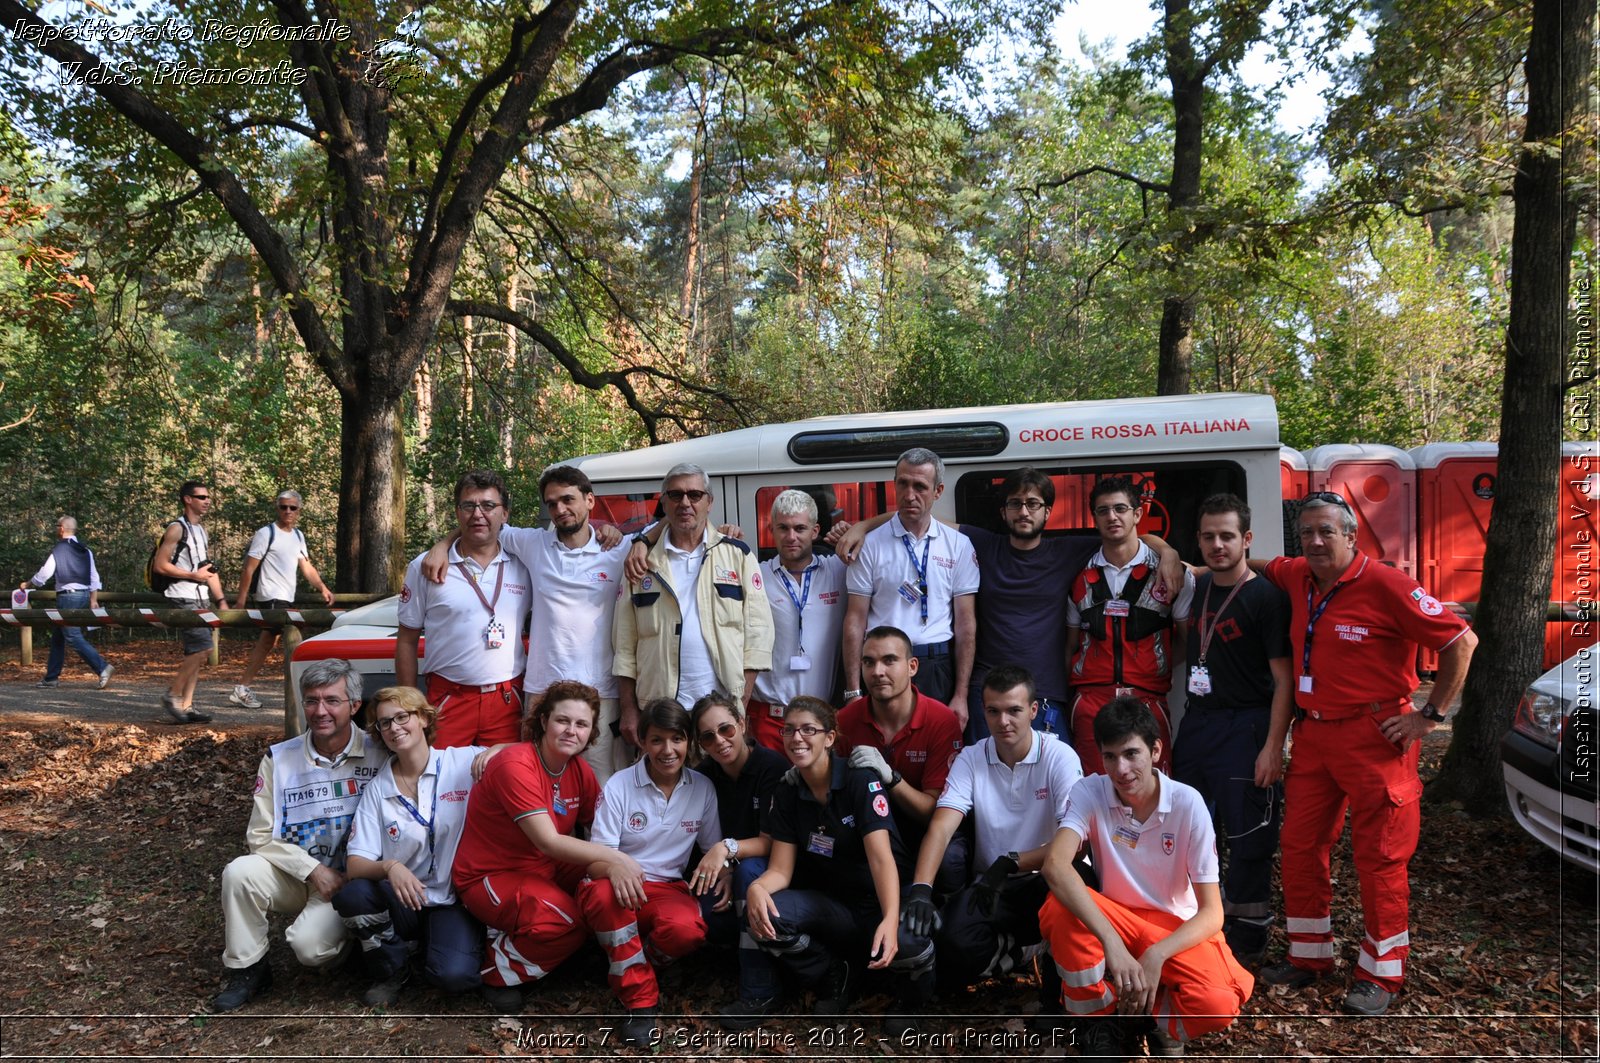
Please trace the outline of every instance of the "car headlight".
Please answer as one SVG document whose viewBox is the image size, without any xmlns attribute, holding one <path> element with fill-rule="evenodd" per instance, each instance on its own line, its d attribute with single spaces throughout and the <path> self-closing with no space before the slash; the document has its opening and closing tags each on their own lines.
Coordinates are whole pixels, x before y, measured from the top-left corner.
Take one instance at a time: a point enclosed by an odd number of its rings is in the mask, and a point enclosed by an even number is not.
<svg viewBox="0 0 1600 1063">
<path fill-rule="evenodd" d="M 1558 748 L 1560 739 L 1570 707 L 1566 700 L 1551 695 L 1530 690 L 1520 699 L 1512 729 L 1552 749 Z"/>
</svg>

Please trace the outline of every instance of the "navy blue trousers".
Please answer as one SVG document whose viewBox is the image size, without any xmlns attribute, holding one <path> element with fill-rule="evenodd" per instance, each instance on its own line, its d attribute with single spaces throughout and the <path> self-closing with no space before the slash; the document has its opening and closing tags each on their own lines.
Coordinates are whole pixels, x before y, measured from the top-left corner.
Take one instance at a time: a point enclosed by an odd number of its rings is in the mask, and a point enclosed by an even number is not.
<svg viewBox="0 0 1600 1063">
<path fill-rule="evenodd" d="M 423 977 L 448 993 L 464 992 L 479 986 L 484 927 L 458 903 L 413 910 L 400 903 L 389 882 L 352 878 L 334 897 L 332 905 L 361 945 L 366 972 L 376 981 L 388 980 L 408 964 L 414 951 L 423 954 Z"/>
<path fill-rule="evenodd" d="M 720 912 L 711 910 L 716 898 L 713 893 L 700 897 L 702 915 L 707 925 L 707 941 L 724 945 L 736 943 L 739 967 L 739 999 L 753 1001 L 770 999 L 779 992 L 778 972 L 772 957 L 758 947 L 749 934 L 746 918 L 745 895 L 749 885 L 767 870 L 768 862 L 766 857 L 753 857 L 740 860 L 733 870 L 733 894 L 731 907 Z"/>
</svg>

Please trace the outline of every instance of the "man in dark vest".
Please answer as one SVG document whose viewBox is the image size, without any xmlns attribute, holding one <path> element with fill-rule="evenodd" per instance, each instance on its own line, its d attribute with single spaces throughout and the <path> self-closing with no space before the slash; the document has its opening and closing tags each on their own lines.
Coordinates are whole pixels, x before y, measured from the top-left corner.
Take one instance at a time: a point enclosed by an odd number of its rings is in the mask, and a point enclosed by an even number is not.
<svg viewBox="0 0 1600 1063">
<path fill-rule="evenodd" d="M 42 587 L 53 578 L 56 583 L 58 609 L 97 608 L 101 583 L 92 552 L 75 538 L 78 524 L 74 517 L 64 515 L 57 521 L 58 542 L 36 574 L 28 581 L 22 583 L 21 588 Z M 56 626 L 52 630 L 46 673 L 37 686 L 49 688 L 58 685 L 65 659 L 65 649 L 69 644 L 98 677 L 98 688 L 105 689 L 114 670 L 87 641 L 81 628 Z"/>
</svg>

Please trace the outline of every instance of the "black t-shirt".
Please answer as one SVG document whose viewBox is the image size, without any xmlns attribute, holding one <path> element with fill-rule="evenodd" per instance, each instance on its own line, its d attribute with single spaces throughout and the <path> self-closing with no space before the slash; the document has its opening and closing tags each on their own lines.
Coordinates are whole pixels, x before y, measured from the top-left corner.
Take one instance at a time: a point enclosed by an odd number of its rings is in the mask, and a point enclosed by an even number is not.
<svg viewBox="0 0 1600 1063">
<path fill-rule="evenodd" d="M 1006 535 L 963 524 L 960 530 L 973 541 L 981 577 L 976 603 L 977 634 L 973 679 L 978 682 L 993 668 L 1006 664 L 1021 665 L 1033 674 L 1039 697 L 1066 700 L 1069 687 L 1065 664 L 1066 618 L 1073 580 L 1101 545 L 1098 537 L 1069 536 L 1042 539 L 1033 550 L 1017 550 Z"/>
<path fill-rule="evenodd" d="M 1272 705 L 1273 681 L 1268 660 L 1291 656 L 1289 629 L 1290 609 L 1287 597 L 1271 581 L 1258 576 L 1247 581 L 1220 616 L 1216 616 L 1233 587 L 1213 586 L 1214 573 L 1206 572 L 1197 578 L 1187 642 L 1185 685 L 1188 669 L 1199 663 L 1201 631 L 1216 626 L 1207 651 L 1205 666 L 1209 673 L 1212 693 L 1205 695 L 1187 694 L 1187 706 L 1191 709 L 1267 709 Z"/>
<path fill-rule="evenodd" d="M 793 888 L 818 890 L 836 897 L 877 896 L 865 852 L 864 835 L 887 830 L 901 881 L 905 882 L 912 867 L 890 809 L 888 797 L 876 771 L 850 767 L 842 757 L 832 757 L 832 782 L 826 806 L 818 805 L 808 787 L 780 784 L 774 792 L 767 830 L 774 841 L 792 843 L 797 849 Z"/>
<path fill-rule="evenodd" d="M 752 748 L 749 758 L 737 779 L 730 779 L 720 764 L 708 757 L 694 769 L 710 779 L 717 795 L 722 836 L 738 839 L 754 838 L 765 830 L 772 797 L 790 765 L 786 757 L 771 749 L 757 745 Z"/>
</svg>

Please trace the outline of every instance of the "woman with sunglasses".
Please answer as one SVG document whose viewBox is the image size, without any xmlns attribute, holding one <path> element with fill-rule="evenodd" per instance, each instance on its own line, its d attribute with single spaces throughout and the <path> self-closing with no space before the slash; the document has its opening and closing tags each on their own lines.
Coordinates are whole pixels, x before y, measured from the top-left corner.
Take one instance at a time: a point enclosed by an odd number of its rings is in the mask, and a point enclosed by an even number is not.
<svg viewBox="0 0 1600 1063">
<path fill-rule="evenodd" d="M 910 1018 L 933 996 L 933 943 L 899 924 L 900 888 L 911 867 L 878 775 L 831 754 L 837 738 L 834 708 L 819 699 L 801 696 L 787 706 L 782 735 L 798 783 L 781 785 L 775 793 L 767 827 L 772 841 L 767 870 L 747 888 L 746 903 L 750 936 L 816 994 L 815 1015 L 843 1015 L 862 967 L 896 970 L 896 1014 L 886 1017 L 886 1034 L 895 1039 L 915 1025 Z"/>
<path fill-rule="evenodd" d="M 577 837 L 595 819 L 600 789 L 592 769 L 580 754 L 592 744 L 600 707 L 599 693 L 589 685 L 565 679 L 552 684 L 538 696 L 522 725 L 524 741 L 493 758 L 472 795 L 453 878 L 467 909 L 489 927 L 487 960 L 483 970 L 483 998 L 493 1009 L 513 1015 L 523 1008 L 521 985 L 541 980 L 582 946 L 590 933 L 574 896 L 589 864 L 617 862 L 625 872 L 638 873 L 638 864 L 615 850 Z"/>
<path fill-rule="evenodd" d="M 721 1013 L 721 1024 L 728 1029 L 751 1029 L 773 1011 L 778 991 L 777 974 L 772 959 L 743 932 L 746 888 L 766 870 L 771 838 L 763 831 L 773 795 L 790 765 L 784 755 L 755 743 L 747 733 L 745 720 L 731 698 L 717 692 L 700 697 L 691 712 L 691 725 L 703 757 L 694 770 L 709 778 L 716 792 L 723 840 L 711 846 L 690 877 L 690 889 L 700 897 L 702 916 L 706 919 L 708 940 L 718 944 L 737 944 L 740 974 L 737 1000 Z"/>
<path fill-rule="evenodd" d="M 413 951 L 424 954 L 423 977 L 447 992 L 459 993 L 478 986 L 482 928 L 459 902 L 450 878 L 475 774 L 496 751 L 477 747 L 431 748 L 437 712 L 417 689 L 391 686 L 376 693 L 369 734 L 385 743 L 392 755 L 363 790 L 348 835 L 347 882 L 333 898 L 333 906 L 362 947 L 365 966 L 374 981 L 361 998 L 369 1006 L 393 1006 L 410 975 Z"/>
</svg>

